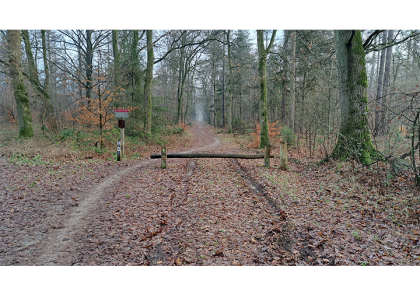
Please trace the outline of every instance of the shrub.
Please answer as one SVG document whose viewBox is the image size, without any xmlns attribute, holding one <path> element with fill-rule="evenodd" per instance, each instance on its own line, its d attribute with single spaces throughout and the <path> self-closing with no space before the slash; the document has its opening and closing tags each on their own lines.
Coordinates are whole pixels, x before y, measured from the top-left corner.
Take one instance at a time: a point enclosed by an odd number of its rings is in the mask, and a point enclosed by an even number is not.
<svg viewBox="0 0 420 295">
<path fill-rule="evenodd" d="M 232 127 L 235 133 L 236 132 L 237 132 L 241 134 L 244 134 L 246 130 L 246 125 L 244 121 L 239 117 L 235 117 L 233 121 Z"/>
<path fill-rule="evenodd" d="M 281 136 L 283 140 L 287 142 L 288 146 L 294 146 L 295 144 L 296 137 L 293 130 L 287 126 L 285 126 L 287 125 L 283 126 L 280 132 L 280 136 Z"/>
<path fill-rule="evenodd" d="M 59 132 L 58 136 L 60 140 L 64 140 L 64 141 L 70 138 L 74 137 L 75 133 L 75 131 L 74 129 L 66 128 L 68 129 L 63 129 L 63 130 Z"/>
</svg>

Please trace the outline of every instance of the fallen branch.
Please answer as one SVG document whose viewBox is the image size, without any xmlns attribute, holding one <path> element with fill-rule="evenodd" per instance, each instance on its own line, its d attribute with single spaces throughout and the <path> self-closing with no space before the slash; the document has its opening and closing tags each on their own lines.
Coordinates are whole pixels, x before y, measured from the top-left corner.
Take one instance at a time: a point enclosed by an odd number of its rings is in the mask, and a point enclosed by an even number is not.
<svg viewBox="0 0 420 295">
<path fill-rule="evenodd" d="M 263 159 L 265 155 L 256 155 L 236 154 L 206 154 L 202 153 L 204 154 L 167 154 L 167 158 L 231 158 L 250 159 Z M 152 154 L 150 159 L 154 159 L 161 158 L 161 154 Z M 274 158 L 274 156 L 270 154 L 270 158 Z"/>
</svg>

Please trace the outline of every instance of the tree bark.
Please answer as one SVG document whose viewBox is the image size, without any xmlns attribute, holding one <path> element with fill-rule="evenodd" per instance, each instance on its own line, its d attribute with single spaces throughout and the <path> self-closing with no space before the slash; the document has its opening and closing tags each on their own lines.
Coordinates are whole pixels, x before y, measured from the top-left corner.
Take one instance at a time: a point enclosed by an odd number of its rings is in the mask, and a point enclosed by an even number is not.
<svg viewBox="0 0 420 295">
<path fill-rule="evenodd" d="M 386 53 L 386 50 L 382 50 L 381 55 L 379 67 L 378 81 L 377 94 L 376 100 L 375 117 L 375 127 L 374 132 L 375 136 L 379 135 L 381 116 L 382 107 L 383 103 L 383 83 L 384 69 Z M 386 43 L 386 35 L 387 35 L 386 31 L 384 31 L 382 37 L 382 43 Z"/>
<path fill-rule="evenodd" d="M 295 61 L 296 57 L 296 31 L 291 31 L 291 35 L 290 62 L 290 128 L 295 131 L 295 83 L 296 65 Z"/>
<path fill-rule="evenodd" d="M 91 98 L 91 94 L 93 86 L 92 87 L 92 82 L 93 60 L 93 55 L 92 36 L 93 30 L 86 30 L 86 54 L 85 58 L 86 68 L 85 67 L 86 75 L 86 80 L 85 84 L 86 96 L 88 108 L 88 110 L 90 110 Z"/>
<path fill-rule="evenodd" d="M 280 161 L 279 168 L 283 170 L 287 170 L 288 166 L 287 165 L 287 142 L 285 141 L 281 141 L 280 144 L 279 155 Z"/>
<path fill-rule="evenodd" d="M 153 32 L 152 30 L 148 30 L 146 31 L 147 43 L 147 63 L 145 83 L 144 94 L 146 100 L 148 105 L 147 114 L 147 131 L 149 135 L 151 135 L 152 117 L 152 92 L 153 66 L 154 62 L 153 41 Z"/>
<path fill-rule="evenodd" d="M 46 117 L 47 124 L 50 128 L 52 132 L 56 133 L 58 129 L 53 107 L 50 97 L 47 91 L 43 89 L 40 82 L 39 83 L 38 71 L 34 60 L 30 43 L 29 34 L 28 30 L 22 30 L 21 33 L 24 41 L 26 54 L 28 60 L 29 76 L 29 80 L 33 88 L 40 96 L 42 100 L 44 108 L 42 116 L 41 115 L 43 128 Z M 48 86 L 49 75 L 48 64 L 46 55 L 45 32 L 44 30 L 42 43 L 44 66 L 46 78 L 46 85 Z"/>
<path fill-rule="evenodd" d="M 335 41 L 339 82 L 340 103 L 341 115 L 340 132 L 337 143 L 333 152 L 333 158 L 344 160 L 350 158 L 359 159 L 363 164 L 370 165 L 375 154 L 375 151 L 372 144 L 368 124 L 367 78 L 365 62 L 365 52 L 360 31 L 339 30 L 335 32 Z"/>
<path fill-rule="evenodd" d="M 182 110 L 183 102 L 182 98 L 183 92 L 183 85 L 185 80 L 184 77 L 184 71 L 185 73 L 184 64 L 184 59 L 185 51 L 184 46 L 186 43 L 186 38 L 185 34 L 184 34 L 181 41 L 182 47 L 180 50 L 180 63 L 179 72 L 178 87 L 177 94 L 178 106 L 177 121 L 179 125 L 182 121 Z"/>
<path fill-rule="evenodd" d="M 392 57 L 392 47 L 388 47 L 386 50 L 386 54 L 385 67 L 383 82 L 383 89 L 382 93 L 383 93 L 382 105 L 381 110 L 382 108 L 381 117 L 381 121 L 379 133 L 381 135 L 386 135 L 388 130 L 387 117 L 386 119 L 387 113 L 387 104 L 390 86 L 391 69 Z M 388 42 L 391 42 L 393 38 L 393 30 L 388 30 Z"/>
<path fill-rule="evenodd" d="M 369 96 L 373 97 L 374 87 L 374 78 L 376 70 L 376 52 L 373 52 L 372 63 L 372 69 L 370 75 L 369 81 L 368 92 Z"/>
<path fill-rule="evenodd" d="M 228 30 L 227 34 L 228 54 L 229 77 L 228 84 L 228 96 L 229 94 L 228 101 L 228 132 L 229 134 L 233 133 L 232 123 L 233 119 L 232 117 L 233 113 L 233 103 L 232 84 L 232 62 L 231 53 L 230 34 L 231 30 Z"/>
<path fill-rule="evenodd" d="M 112 45 L 114 61 L 114 86 L 116 90 L 117 96 L 118 96 L 120 85 L 120 55 L 118 45 L 118 31 L 116 30 L 112 30 Z"/>
<path fill-rule="evenodd" d="M 267 48 L 265 48 L 264 41 L 264 30 L 257 30 L 257 41 L 259 57 L 259 67 L 260 89 L 261 93 L 260 100 L 262 107 L 261 114 L 261 118 L 260 125 L 261 123 L 260 142 L 260 148 L 264 148 L 266 145 L 270 144 L 269 135 L 268 117 L 267 94 L 266 71 L 266 62 L 267 56 L 273 44 L 276 33 L 276 30 L 273 31 L 270 42 Z"/>
<path fill-rule="evenodd" d="M 24 83 L 22 71 L 21 60 L 22 55 L 21 50 L 21 38 L 19 30 L 8 30 L 9 48 L 9 53 L 10 75 L 12 81 L 12 85 L 14 90 L 15 98 L 17 106 L 19 126 L 19 136 L 28 138 L 33 137 L 32 117 L 28 97 L 28 93 Z"/>
</svg>

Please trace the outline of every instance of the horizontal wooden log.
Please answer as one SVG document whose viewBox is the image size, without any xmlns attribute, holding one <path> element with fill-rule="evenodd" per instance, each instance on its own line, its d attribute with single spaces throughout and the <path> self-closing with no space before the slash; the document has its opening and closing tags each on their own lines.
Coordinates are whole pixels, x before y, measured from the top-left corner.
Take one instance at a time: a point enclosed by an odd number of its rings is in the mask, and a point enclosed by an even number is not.
<svg viewBox="0 0 420 295">
<path fill-rule="evenodd" d="M 208 154 L 202 153 L 204 154 L 166 154 L 167 158 L 231 158 L 250 159 L 263 159 L 265 155 L 257 155 L 237 154 Z M 161 154 L 151 154 L 151 159 L 154 159 L 161 158 Z M 270 154 L 270 158 L 274 158 L 274 156 Z"/>
</svg>

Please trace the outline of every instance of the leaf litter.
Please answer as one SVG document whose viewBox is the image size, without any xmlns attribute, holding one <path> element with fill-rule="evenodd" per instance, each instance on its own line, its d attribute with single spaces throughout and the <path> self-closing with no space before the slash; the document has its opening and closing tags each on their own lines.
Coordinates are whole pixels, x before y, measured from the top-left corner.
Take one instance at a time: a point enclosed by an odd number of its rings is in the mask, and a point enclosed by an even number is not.
<svg viewBox="0 0 420 295">
<path fill-rule="evenodd" d="M 158 159 L 154 164 L 138 168 L 117 180 L 114 187 L 106 192 L 92 210 L 83 218 L 81 231 L 75 238 L 75 247 L 66 265 L 307 265 L 419 265 L 419 206 L 417 193 L 406 182 L 394 180 L 395 192 L 391 195 L 382 195 L 376 191 L 375 178 L 371 170 L 362 168 L 356 174 L 347 163 L 330 162 L 321 166 L 311 164 L 311 160 L 292 152 L 289 156 L 288 171 L 262 167 L 263 160 L 201 159 L 168 159 L 168 167 L 162 171 Z M 118 169 L 123 169 L 133 163 L 109 163 L 100 161 L 69 163 L 52 166 L 21 167 L 2 161 L 0 165 L 2 182 L 0 265 L 26 264 L 36 264 L 36 258 L 42 254 L 41 241 L 62 227 L 65 220 L 91 190 Z M 168 148 L 168 152 L 213 144 L 210 149 L 200 151 L 220 153 L 257 153 L 253 149 L 244 148 L 246 139 L 218 133 L 223 142 L 215 146 L 211 128 L 200 126 L 191 129 L 196 138 L 191 142 Z M 271 163 L 276 165 L 276 157 Z"/>
</svg>

